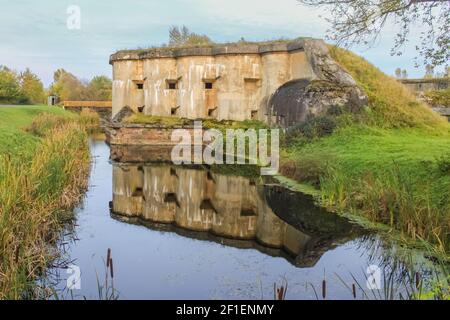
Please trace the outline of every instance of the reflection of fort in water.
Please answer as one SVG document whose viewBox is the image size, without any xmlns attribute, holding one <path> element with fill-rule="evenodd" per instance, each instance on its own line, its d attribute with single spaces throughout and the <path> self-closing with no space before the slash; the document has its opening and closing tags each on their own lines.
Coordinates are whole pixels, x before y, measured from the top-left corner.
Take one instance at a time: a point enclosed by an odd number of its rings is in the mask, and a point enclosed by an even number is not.
<svg viewBox="0 0 450 320">
<path fill-rule="evenodd" d="M 113 168 L 113 194 L 112 211 L 115 218 L 129 222 L 142 224 L 152 229 L 175 232 L 187 237 L 213 241 L 238 248 L 253 248 L 273 256 L 282 256 L 298 266 L 313 266 L 327 250 L 354 237 L 357 233 L 355 226 L 336 215 L 330 214 L 314 206 L 311 198 L 300 196 L 285 189 L 281 192 L 280 187 L 258 185 L 251 179 L 243 177 L 223 175 L 211 171 L 164 165 L 140 166 L 115 164 Z"/>
</svg>

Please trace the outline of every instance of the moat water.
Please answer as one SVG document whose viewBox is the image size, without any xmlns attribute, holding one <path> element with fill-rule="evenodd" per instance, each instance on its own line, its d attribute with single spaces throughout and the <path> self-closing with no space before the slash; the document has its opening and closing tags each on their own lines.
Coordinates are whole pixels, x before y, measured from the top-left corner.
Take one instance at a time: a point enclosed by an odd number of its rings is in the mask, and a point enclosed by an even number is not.
<svg viewBox="0 0 450 320">
<path fill-rule="evenodd" d="M 393 245 L 380 237 L 335 214 L 329 213 L 316 206 L 310 197 L 289 191 L 275 184 L 263 183 L 259 178 L 230 175 L 217 170 L 156 164 L 126 164 L 110 162 L 110 149 L 103 140 L 92 140 L 90 144 L 93 162 L 88 190 L 83 201 L 75 210 L 75 223 L 66 229 L 59 245 L 62 255 L 48 271 L 42 283 L 55 289 L 59 298 L 99 299 L 99 287 L 105 285 L 105 260 L 110 247 L 114 264 L 114 287 L 120 299 L 274 299 L 274 285 L 288 284 L 286 299 L 322 299 L 322 284 L 326 282 L 326 299 L 353 299 L 353 284 L 358 298 L 384 298 L 383 287 L 394 284 L 401 293 L 412 272 Z M 381 274 L 381 290 L 372 290 L 366 286 L 367 268 L 372 265 L 379 266 Z M 80 289 L 67 290 L 67 279 L 71 276 L 67 271 L 68 263 L 77 266 L 81 273 Z M 425 277 L 430 272 L 426 261 L 418 260 L 414 267 Z M 384 277 L 391 279 L 389 284 L 383 282 Z"/>
</svg>

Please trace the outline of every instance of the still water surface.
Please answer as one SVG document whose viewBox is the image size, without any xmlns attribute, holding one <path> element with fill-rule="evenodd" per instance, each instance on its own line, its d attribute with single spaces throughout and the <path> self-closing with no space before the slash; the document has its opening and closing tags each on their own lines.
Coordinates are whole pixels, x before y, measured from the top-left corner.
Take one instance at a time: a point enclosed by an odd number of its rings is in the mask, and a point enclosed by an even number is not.
<svg viewBox="0 0 450 320">
<path fill-rule="evenodd" d="M 123 164 L 110 162 L 110 149 L 103 140 L 91 140 L 91 150 L 94 161 L 90 178 L 89 189 L 83 202 L 76 210 L 76 226 L 61 239 L 60 249 L 64 252 L 61 260 L 72 262 L 81 269 L 81 290 L 72 290 L 75 298 L 98 299 L 98 281 L 102 284 L 105 273 L 106 250 L 111 247 L 114 264 L 114 286 L 122 299 L 272 299 L 274 283 L 288 282 L 287 299 L 316 299 L 316 294 L 321 296 L 322 280 L 327 279 L 327 299 L 352 299 L 352 293 L 344 284 L 351 286 L 356 281 L 365 288 L 366 270 L 369 265 L 391 266 L 396 259 L 388 254 L 390 245 L 345 219 L 314 206 L 312 199 L 271 184 L 263 184 L 257 179 L 222 174 L 216 171 L 156 164 Z M 64 296 L 68 275 L 63 265 L 49 268 L 48 279 Z M 358 299 L 363 293 L 358 288 Z"/>
</svg>

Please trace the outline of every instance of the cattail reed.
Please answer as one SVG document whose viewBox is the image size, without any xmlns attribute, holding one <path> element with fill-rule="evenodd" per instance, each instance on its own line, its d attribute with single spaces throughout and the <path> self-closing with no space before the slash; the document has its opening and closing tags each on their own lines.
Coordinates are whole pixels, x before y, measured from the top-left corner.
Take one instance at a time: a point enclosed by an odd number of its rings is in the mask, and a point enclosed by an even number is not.
<svg viewBox="0 0 450 320">
<path fill-rule="evenodd" d="M 326 281 L 325 278 L 322 282 L 322 296 L 324 300 L 326 297 Z"/>
<path fill-rule="evenodd" d="M 113 260 L 111 257 L 109 261 L 110 263 L 110 274 L 111 278 L 114 278 L 113 264 Z"/>
<path fill-rule="evenodd" d="M 111 254 L 111 250 L 109 247 L 107 250 L 107 257 L 106 262 L 107 268 L 108 268 L 110 264 Z"/>
</svg>

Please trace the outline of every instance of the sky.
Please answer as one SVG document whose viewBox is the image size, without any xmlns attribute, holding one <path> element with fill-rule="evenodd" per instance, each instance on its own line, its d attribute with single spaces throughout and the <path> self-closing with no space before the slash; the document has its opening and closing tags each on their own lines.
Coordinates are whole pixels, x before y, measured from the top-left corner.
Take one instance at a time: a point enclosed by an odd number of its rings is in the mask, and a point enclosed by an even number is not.
<svg viewBox="0 0 450 320">
<path fill-rule="evenodd" d="M 282 37 L 289 38 L 304 36 L 319 38 L 325 37 L 328 24 L 322 16 L 328 15 L 324 9 L 310 8 L 300 4 L 295 0 L 130 0 L 123 1 L 111 0 L 39 0 L 0 0 L 0 64 L 20 71 L 28 67 L 40 77 L 47 87 L 52 81 L 54 71 L 59 68 L 63 68 L 82 79 L 88 80 L 97 75 L 106 75 L 111 77 L 112 72 L 108 57 L 117 50 L 149 47 L 167 42 L 169 27 L 173 25 L 185 25 L 192 31 L 207 35 L 216 42 L 229 42 L 236 41 L 243 37 L 247 40 L 269 40 Z M 389 52 L 393 44 L 393 29 L 388 26 L 378 43 L 373 48 L 352 48 L 352 50 L 363 56 L 386 73 L 392 75 L 397 67 L 407 70 L 410 77 L 422 77 L 424 70 L 414 68 L 414 50 L 406 50 L 405 54 L 399 57 L 392 57 Z M 67 12 L 68 8 L 74 5 L 80 9 L 80 29 L 68 29 L 67 22 L 73 15 Z M 412 35 L 411 44 L 415 40 Z"/>
</svg>

